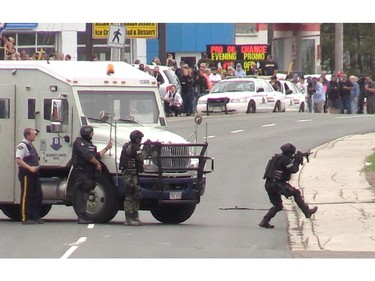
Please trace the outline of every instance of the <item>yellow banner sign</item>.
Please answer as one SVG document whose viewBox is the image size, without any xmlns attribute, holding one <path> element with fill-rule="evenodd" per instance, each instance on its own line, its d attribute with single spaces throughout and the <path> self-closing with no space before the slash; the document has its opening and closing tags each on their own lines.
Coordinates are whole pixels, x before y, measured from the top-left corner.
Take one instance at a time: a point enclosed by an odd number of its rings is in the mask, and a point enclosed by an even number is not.
<svg viewBox="0 0 375 281">
<path fill-rule="evenodd" d="M 158 38 L 158 23 L 125 23 L 126 31 L 126 38 Z M 92 30 L 92 39 L 108 39 L 110 28 L 111 23 L 93 23 Z"/>
<path fill-rule="evenodd" d="M 110 23 L 93 23 L 92 26 L 92 38 L 95 39 L 108 39 L 109 31 L 110 27 Z"/>
<path fill-rule="evenodd" d="M 127 38 L 157 38 L 158 36 L 158 24 L 156 23 L 126 23 L 125 25 L 127 33 Z"/>
</svg>

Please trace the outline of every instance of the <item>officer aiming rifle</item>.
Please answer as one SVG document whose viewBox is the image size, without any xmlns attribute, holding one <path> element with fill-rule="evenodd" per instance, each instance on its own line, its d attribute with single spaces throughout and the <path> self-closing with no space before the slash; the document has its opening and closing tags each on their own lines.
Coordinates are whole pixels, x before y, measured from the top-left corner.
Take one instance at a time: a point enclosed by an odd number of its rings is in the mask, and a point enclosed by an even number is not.
<svg viewBox="0 0 375 281">
<path fill-rule="evenodd" d="M 266 191 L 273 206 L 268 211 L 259 224 L 260 227 L 269 228 L 275 228 L 269 222 L 277 213 L 283 209 L 283 203 L 281 195 L 283 195 L 287 198 L 293 196 L 295 202 L 304 214 L 306 218 L 309 218 L 317 211 L 318 207 L 310 208 L 303 198 L 301 194 L 300 190 L 290 185 L 288 181 L 290 180 L 291 174 L 299 172 L 299 167 L 303 162 L 304 156 L 309 163 L 309 158 L 310 152 L 305 152 L 303 153 L 299 151 L 296 153 L 296 147 L 290 143 L 286 143 L 280 147 L 282 154 L 275 154 L 269 161 L 266 167 L 264 177 L 262 178 L 266 179 L 265 186 Z"/>
</svg>

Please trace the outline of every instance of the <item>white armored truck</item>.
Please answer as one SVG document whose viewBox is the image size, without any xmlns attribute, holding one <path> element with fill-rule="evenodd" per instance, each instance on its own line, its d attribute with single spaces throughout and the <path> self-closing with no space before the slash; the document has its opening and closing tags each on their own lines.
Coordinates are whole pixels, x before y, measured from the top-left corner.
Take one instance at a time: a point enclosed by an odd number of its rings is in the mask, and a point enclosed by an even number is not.
<svg viewBox="0 0 375 281">
<path fill-rule="evenodd" d="M 130 131 L 139 130 L 143 132 L 145 141 L 155 142 L 153 151 L 144 163 L 144 171 L 140 176 L 142 191 L 141 210 L 149 210 L 158 221 L 165 223 L 180 223 L 186 220 L 192 215 L 204 192 L 206 183 L 206 174 L 213 171 L 213 159 L 206 156 L 207 143 L 191 143 L 166 129 L 166 120 L 155 78 L 123 62 L 32 61 L 0 61 L 0 147 L 2 160 L 0 164 L 0 208 L 7 217 L 16 220 L 20 220 L 20 190 L 15 159 L 15 147 L 23 138 L 23 130 L 28 127 L 37 129 L 39 133 L 34 143 L 40 157 L 39 175 L 42 183 L 43 197 L 42 217 L 46 215 L 54 204 L 72 205 L 72 189 L 76 180 L 71 176 L 72 162 L 72 145 L 79 133 L 81 125 L 92 125 L 94 129 L 93 141 L 100 151 L 112 139 L 113 147 L 101 159 L 105 169 L 96 175 L 97 186 L 90 194 L 87 211 L 88 217 L 95 222 L 104 223 L 110 221 L 123 207 L 125 185 L 118 167 L 122 146 L 129 141 Z"/>
</svg>

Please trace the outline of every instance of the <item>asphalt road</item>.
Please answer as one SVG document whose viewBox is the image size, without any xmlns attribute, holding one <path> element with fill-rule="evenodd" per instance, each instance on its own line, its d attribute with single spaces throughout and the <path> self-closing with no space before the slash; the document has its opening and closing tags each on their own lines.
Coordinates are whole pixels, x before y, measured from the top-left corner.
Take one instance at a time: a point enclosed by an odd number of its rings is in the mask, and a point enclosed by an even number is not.
<svg viewBox="0 0 375 281">
<path fill-rule="evenodd" d="M 279 213 L 272 222 L 277 226 L 271 231 L 258 227 L 258 223 L 270 206 L 264 187 L 263 173 L 264 167 L 270 156 L 280 151 L 279 147 L 286 142 L 294 143 L 298 150 L 306 151 L 331 140 L 347 135 L 374 132 L 374 115 L 337 115 L 288 112 L 286 113 L 265 113 L 233 115 L 217 115 L 203 116 L 203 121 L 197 131 L 198 142 L 209 141 L 208 154 L 215 158 L 215 171 L 208 175 L 206 192 L 192 217 L 181 225 L 164 225 L 159 223 L 147 212 L 141 212 L 141 218 L 145 223 L 143 227 L 131 228 L 123 226 L 124 215 L 121 211 L 110 224 L 76 225 L 74 212 L 71 207 L 55 206 L 46 217 L 47 223 L 43 225 L 23 226 L 19 223 L 8 220 L 4 215 L 0 214 L 0 258 L 51 258 L 55 259 L 112 258 L 293 258 L 291 251 L 288 233 L 287 211 Z M 192 117 L 177 117 L 168 120 L 169 129 L 187 138 L 194 139 L 196 127 Z M 304 257 L 315 257 L 307 253 Z"/>
</svg>

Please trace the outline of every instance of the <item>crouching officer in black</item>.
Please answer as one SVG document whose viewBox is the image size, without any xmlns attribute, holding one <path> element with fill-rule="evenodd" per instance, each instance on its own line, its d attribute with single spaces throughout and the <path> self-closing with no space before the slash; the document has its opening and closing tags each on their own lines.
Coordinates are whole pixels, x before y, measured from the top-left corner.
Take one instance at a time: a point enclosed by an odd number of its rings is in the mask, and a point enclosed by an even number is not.
<svg viewBox="0 0 375 281">
<path fill-rule="evenodd" d="M 268 194 L 270 200 L 273 205 L 259 224 L 259 226 L 267 228 L 275 228 L 269 222 L 277 213 L 283 209 L 281 194 L 288 198 L 292 195 L 296 203 L 304 214 L 306 218 L 309 218 L 317 211 L 318 207 L 311 208 L 306 204 L 301 194 L 300 190 L 292 186 L 288 183 L 292 173 L 297 173 L 299 170 L 299 165 L 303 164 L 303 154 L 299 151 L 295 154 L 296 150 L 295 146 L 289 143 L 287 143 L 281 146 L 282 154 L 276 154 L 267 165 L 264 177 L 266 179 L 265 188 Z"/>
<path fill-rule="evenodd" d="M 112 143 L 110 141 L 106 146 L 106 147 L 99 152 L 97 152 L 97 147 L 91 142 L 94 132 L 93 127 L 86 125 L 81 127 L 80 132 L 81 137 L 79 137 L 74 141 L 72 153 L 73 169 L 72 173 L 76 183 L 75 182 L 73 193 L 73 207 L 78 217 L 78 224 L 85 224 L 92 223 L 88 218 L 86 213 L 87 201 L 88 200 L 90 191 L 94 189 L 96 185 L 95 176 L 95 172 L 102 172 L 102 167 L 100 161 L 101 157 L 112 147 Z"/>
</svg>

